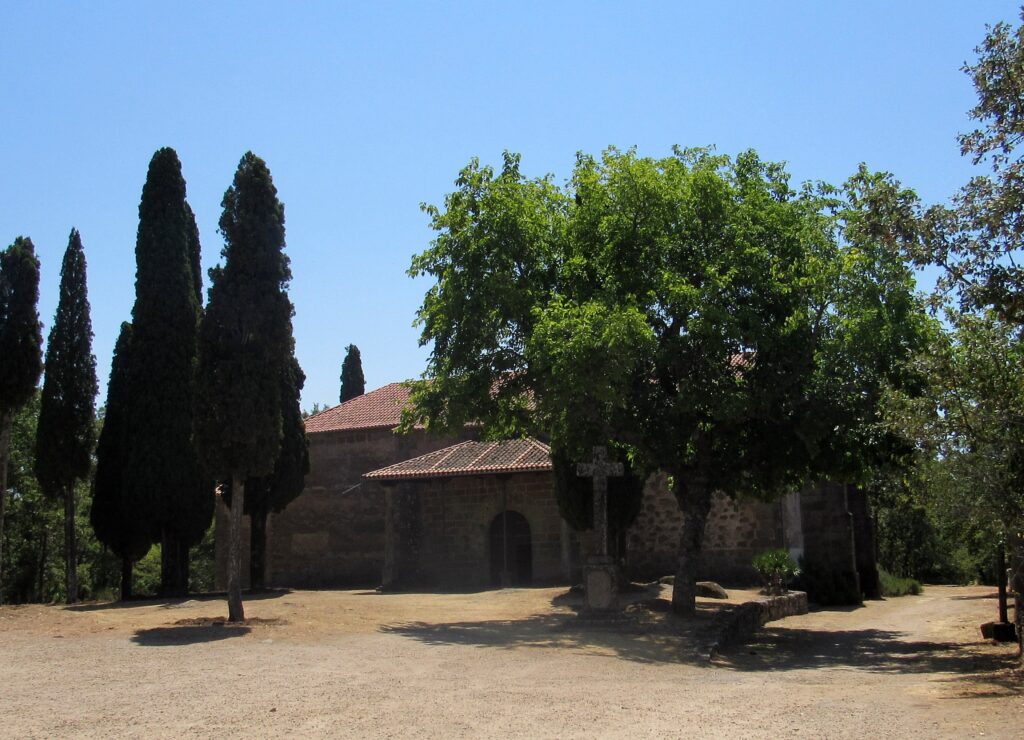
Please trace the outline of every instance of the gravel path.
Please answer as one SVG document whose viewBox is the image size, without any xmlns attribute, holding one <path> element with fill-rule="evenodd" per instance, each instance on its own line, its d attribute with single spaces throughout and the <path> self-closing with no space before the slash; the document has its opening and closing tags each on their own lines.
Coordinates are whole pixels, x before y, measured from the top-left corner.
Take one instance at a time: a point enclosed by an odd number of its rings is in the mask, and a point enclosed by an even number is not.
<svg viewBox="0 0 1024 740">
<path fill-rule="evenodd" d="M 1014 648 L 981 642 L 976 625 L 995 616 L 989 588 L 928 587 L 924 595 L 869 603 L 865 608 L 816 612 L 770 624 L 753 643 L 729 649 L 710 666 L 695 658 L 689 642 L 662 629 L 620 632 L 563 626 L 571 613 L 559 589 L 529 589 L 470 594 L 374 594 L 370 592 L 290 592 L 247 601 L 248 628 L 209 625 L 226 611 L 222 600 L 198 600 L 172 605 L 150 602 L 128 606 L 0 607 L 0 735 L 15 737 L 333 736 L 416 737 L 524 736 L 529 737 L 1022 737 L 1024 726 L 1024 694 Z"/>
</svg>

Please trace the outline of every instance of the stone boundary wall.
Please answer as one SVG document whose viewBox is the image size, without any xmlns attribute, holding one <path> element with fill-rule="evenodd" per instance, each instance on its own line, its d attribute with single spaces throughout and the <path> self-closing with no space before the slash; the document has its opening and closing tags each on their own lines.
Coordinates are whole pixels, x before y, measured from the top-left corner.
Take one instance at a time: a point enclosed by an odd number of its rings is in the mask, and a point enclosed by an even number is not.
<svg viewBox="0 0 1024 740">
<path fill-rule="evenodd" d="M 808 598 L 805 592 L 791 591 L 782 595 L 744 603 L 734 608 L 728 609 L 716 616 L 711 629 L 712 636 L 705 652 L 708 660 L 713 659 L 721 649 L 729 645 L 742 642 L 750 637 L 761 627 L 768 622 L 778 620 L 786 617 L 808 613 Z"/>
</svg>

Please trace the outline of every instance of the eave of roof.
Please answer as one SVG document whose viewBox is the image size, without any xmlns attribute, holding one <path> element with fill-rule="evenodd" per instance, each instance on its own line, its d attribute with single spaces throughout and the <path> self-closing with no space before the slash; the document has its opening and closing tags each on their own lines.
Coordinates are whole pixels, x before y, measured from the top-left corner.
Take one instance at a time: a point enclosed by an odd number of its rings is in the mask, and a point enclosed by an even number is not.
<svg viewBox="0 0 1024 740">
<path fill-rule="evenodd" d="M 491 442 L 467 441 L 364 474 L 363 478 L 379 482 L 477 475 L 493 475 L 551 471 L 550 448 L 543 443 L 531 438 Z"/>
</svg>

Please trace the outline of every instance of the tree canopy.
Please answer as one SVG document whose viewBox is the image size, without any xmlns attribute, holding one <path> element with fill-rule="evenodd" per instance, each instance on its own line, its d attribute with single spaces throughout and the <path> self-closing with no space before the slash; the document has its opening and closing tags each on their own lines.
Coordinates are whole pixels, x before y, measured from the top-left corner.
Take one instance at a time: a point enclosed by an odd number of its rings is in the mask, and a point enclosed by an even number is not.
<svg viewBox="0 0 1024 740">
<path fill-rule="evenodd" d="M 150 524 L 140 518 L 127 493 L 125 459 L 129 444 L 127 438 L 130 428 L 127 423 L 127 413 L 132 342 L 132 324 L 123 322 L 114 350 L 108 385 L 102 426 L 97 443 L 96 464 L 92 486 L 92 503 L 90 511 L 90 522 L 98 540 L 111 549 L 126 565 L 122 569 L 122 599 L 132 594 L 131 565 L 145 555 L 152 543 Z"/>
<path fill-rule="evenodd" d="M 89 476 L 95 437 L 95 398 L 97 391 L 95 359 L 92 353 L 92 329 L 87 291 L 85 254 L 78 230 L 72 229 L 62 265 L 58 305 L 46 348 L 45 371 L 36 441 L 35 472 L 44 493 L 51 498 L 63 496 L 65 504 L 66 592 L 69 603 L 77 600 L 77 548 L 75 524 L 75 483 Z"/>
<path fill-rule="evenodd" d="M 42 369 L 41 330 L 37 309 L 39 293 L 39 264 L 31 239 L 19 236 L 0 256 L 0 356 L 3 360 L 0 364 L 0 600 L 3 594 L 3 529 L 7 491 L 7 475 L 12 428 L 15 413 L 33 398 Z"/>
<path fill-rule="evenodd" d="M 361 395 L 365 392 L 365 382 L 362 368 L 360 350 L 353 344 L 346 346 L 346 354 L 342 364 L 340 379 L 340 404 Z"/>
<path fill-rule="evenodd" d="M 558 188 L 550 177 L 527 179 L 520 173 L 519 156 L 507 154 L 500 174 L 474 160 L 461 173 L 443 208 L 424 206 L 436 235 L 429 249 L 414 258 L 410 274 L 434 277 L 418 315 L 422 344 L 433 344 L 424 381 L 415 385 L 406 422 L 448 429 L 479 420 L 489 435 L 534 434 L 550 439 L 553 447 L 579 461 L 594 444 L 612 444 L 644 475 L 658 468 L 668 471 L 684 514 L 683 548 L 673 601 L 678 611 L 692 611 L 697 558 L 712 491 L 771 498 L 827 471 L 853 475 L 876 446 L 876 405 L 884 382 L 897 381 L 924 325 L 912 293 L 912 275 L 886 247 L 889 239 L 905 239 L 898 217 L 912 197 L 888 178 L 862 171 L 839 190 L 822 185 L 793 190 L 784 168 L 747 151 L 734 159 L 704 150 L 676 150 L 671 157 L 653 159 L 611 149 L 598 158 L 580 154 L 568 187 Z M 855 434 L 836 427 L 836 419 L 857 428 Z"/>
<path fill-rule="evenodd" d="M 196 278 L 198 246 L 194 219 L 186 202 L 186 188 L 176 151 L 163 147 L 153 155 L 142 194 L 136 248 L 136 299 L 132 314 L 132 333 L 126 415 L 125 493 L 139 517 L 149 524 L 151 540 L 162 542 L 162 589 L 171 595 L 188 592 L 188 548 L 199 542 L 213 518 L 213 483 L 202 475 L 192 439 L 196 351 L 200 308 Z"/>
<path fill-rule="evenodd" d="M 999 313 L 1000 317 L 1019 327 L 1024 325 L 1024 268 L 1019 263 L 1024 242 L 1024 163 L 1021 156 L 1020 142 L 1024 133 L 1024 109 L 1020 104 L 1024 90 L 1024 24 L 1014 27 L 1004 22 L 990 27 L 982 44 L 976 48 L 977 60 L 963 68 L 973 82 L 978 102 L 969 114 L 979 127 L 959 136 L 961 152 L 976 165 L 986 166 L 990 171 L 973 176 L 953 199 L 951 206 L 940 205 L 930 208 L 924 220 L 925 240 L 912 254 L 922 264 L 935 264 L 945 269 L 939 281 L 940 294 L 957 293 L 964 308 L 990 306 Z"/>
<path fill-rule="evenodd" d="M 0 365 L 0 413 L 10 413 L 25 404 L 32 397 L 42 370 L 42 337 L 37 308 L 38 301 L 39 265 L 31 239 L 19 236 L 0 256 L 0 355 L 5 359 Z"/>
<path fill-rule="evenodd" d="M 265 162 L 248 151 L 242 158 L 232 184 L 223 197 L 220 229 L 224 239 L 223 264 L 212 270 L 207 309 L 201 325 L 198 374 L 199 402 L 195 425 L 197 446 L 209 475 L 232 483 L 229 528 L 229 617 L 233 622 L 244 619 L 240 587 L 240 529 L 247 478 L 271 475 L 280 454 L 285 412 L 281 383 L 292 349 L 291 304 L 285 291 L 291 276 L 285 247 L 284 210 Z"/>
</svg>

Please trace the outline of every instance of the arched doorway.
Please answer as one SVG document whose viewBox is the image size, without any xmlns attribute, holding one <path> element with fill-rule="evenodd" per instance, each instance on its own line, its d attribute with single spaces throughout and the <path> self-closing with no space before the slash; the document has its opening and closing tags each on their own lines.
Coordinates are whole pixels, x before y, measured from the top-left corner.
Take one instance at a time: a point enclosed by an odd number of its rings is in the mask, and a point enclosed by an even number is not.
<svg viewBox="0 0 1024 740">
<path fill-rule="evenodd" d="M 529 523 L 524 516 L 514 511 L 507 511 L 497 515 L 492 522 L 490 528 L 490 579 L 493 587 L 530 585 L 532 579 L 532 543 Z"/>
</svg>

